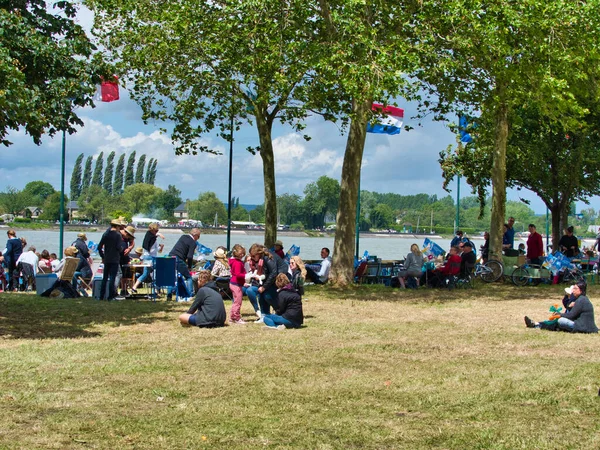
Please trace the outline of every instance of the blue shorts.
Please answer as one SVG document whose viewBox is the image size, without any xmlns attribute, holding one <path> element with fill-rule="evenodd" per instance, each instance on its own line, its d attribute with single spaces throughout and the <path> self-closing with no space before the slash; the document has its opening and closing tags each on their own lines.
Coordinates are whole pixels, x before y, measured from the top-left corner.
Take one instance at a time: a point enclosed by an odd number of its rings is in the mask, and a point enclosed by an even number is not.
<svg viewBox="0 0 600 450">
<path fill-rule="evenodd" d="M 195 315 L 191 315 L 188 320 L 188 322 L 190 325 L 197 326 L 197 324 Z"/>
</svg>

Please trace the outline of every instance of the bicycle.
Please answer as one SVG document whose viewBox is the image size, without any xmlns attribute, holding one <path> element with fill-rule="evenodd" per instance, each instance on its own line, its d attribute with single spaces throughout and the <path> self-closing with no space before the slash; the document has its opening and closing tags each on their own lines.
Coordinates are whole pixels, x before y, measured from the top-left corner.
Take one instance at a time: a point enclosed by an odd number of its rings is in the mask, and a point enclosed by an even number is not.
<svg viewBox="0 0 600 450">
<path fill-rule="evenodd" d="M 503 275 L 504 271 L 504 267 L 502 263 L 498 261 L 494 260 L 489 260 L 485 263 L 476 265 L 474 275 L 474 277 L 479 277 L 483 282 L 490 283 L 494 282 L 500 279 Z"/>
</svg>

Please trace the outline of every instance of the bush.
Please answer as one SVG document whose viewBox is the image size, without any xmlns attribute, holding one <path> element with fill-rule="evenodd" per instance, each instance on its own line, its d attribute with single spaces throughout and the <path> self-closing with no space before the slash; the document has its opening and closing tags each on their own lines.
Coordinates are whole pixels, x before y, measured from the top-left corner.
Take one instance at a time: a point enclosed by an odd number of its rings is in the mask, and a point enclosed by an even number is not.
<svg viewBox="0 0 600 450">
<path fill-rule="evenodd" d="M 302 223 L 298 222 L 290 225 L 290 229 L 296 231 L 302 231 L 304 230 L 304 226 Z"/>
<path fill-rule="evenodd" d="M 15 218 L 14 221 L 16 223 L 31 223 L 31 218 Z"/>
</svg>

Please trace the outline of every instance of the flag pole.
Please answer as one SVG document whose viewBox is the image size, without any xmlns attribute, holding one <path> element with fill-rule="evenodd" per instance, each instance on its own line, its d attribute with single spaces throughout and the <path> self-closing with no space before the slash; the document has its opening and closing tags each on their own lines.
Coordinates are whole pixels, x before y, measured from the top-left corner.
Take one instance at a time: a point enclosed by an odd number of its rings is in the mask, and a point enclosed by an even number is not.
<svg viewBox="0 0 600 450">
<path fill-rule="evenodd" d="M 228 209 L 227 232 L 227 249 L 230 250 L 231 232 L 231 223 L 232 201 L 232 170 L 233 148 L 233 144 L 234 118 L 233 111 L 232 109 L 230 125 L 231 127 L 230 132 L 229 167 L 229 174 L 228 197 Z"/>
<path fill-rule="evenodd" d="M 61 176 L 61 186 L 60 209 L 60 221 L 59 244 L 59 253 L 58 251 L 59 258 L 62 258 L 63 253 L 64 233 L 64 211 L 65 207 L 64 202 L 64 192 L 65 170 L 66 148 L 66 132 L 67 131 L 63 130 L 62 135 L 62 153 Z"/>
</svg>

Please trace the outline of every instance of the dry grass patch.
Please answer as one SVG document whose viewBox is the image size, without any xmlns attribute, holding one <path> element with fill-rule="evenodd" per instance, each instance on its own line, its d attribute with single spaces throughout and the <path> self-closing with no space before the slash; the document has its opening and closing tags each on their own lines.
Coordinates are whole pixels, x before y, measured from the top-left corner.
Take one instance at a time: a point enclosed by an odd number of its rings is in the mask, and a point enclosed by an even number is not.
<svg viewBox="0 0 600 450">
<path fill-rule="evenodd" d="M 176 319 L 186 305 L 143 302 L 98 302 L 91 300 L 50 300 L 32 296 L 0 295 L 0 448 L 324 448 L 599 448 L 598 356 L 600 336 L 573 335 L 525 329 L 522 318 L 524 313 L 543 320 L 550 304 L 559 298 L 561 287 L 516 288 L 501 284 L 454 291 L 407 290 L 361 287 L 343 292 L 319 287 L 309 288 L 305 304 L 306 326 L 298 330 L 272 331 L 255 324 L 207 330 L 180 328 Z M 245 303 L 242 312 L 251 320 L 250 307 Z M 557 437 L 567 426 L 571 438 Z M 590 288 L 590 298 L 595 302 L 597 289 Z"/>
</svg>

